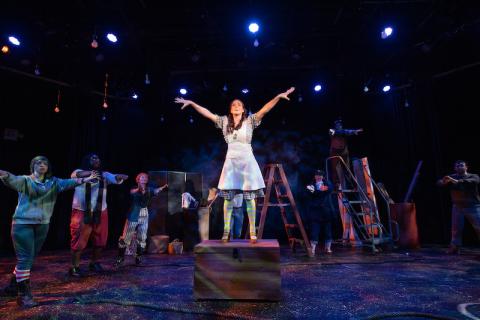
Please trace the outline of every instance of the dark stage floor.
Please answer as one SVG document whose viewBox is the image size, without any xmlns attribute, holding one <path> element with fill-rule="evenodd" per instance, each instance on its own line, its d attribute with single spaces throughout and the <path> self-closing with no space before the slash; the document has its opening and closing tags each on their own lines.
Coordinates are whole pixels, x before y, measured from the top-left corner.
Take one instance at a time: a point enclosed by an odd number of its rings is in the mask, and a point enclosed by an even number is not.
<svg viewBox="0 0 480 320">
<path fill-rule="evenodd" d="M 41 306 L 27 310 L 19 310 L 12 299 L 0 298 L 0 319 L 210 319 L 215 318 L 254 319 L 365 319 L 379 315 L 407 312 L 437 315 L 436 319 L 480 319 L 480 249 L 465 249 L 460 256 L 446 256 L 443 248 L 431 247 L 412 252 L 393 252 L 374 255 L 363 251 L 336 247 L 333 256 L 320 255 L 312 260 L 301 254 L 294 255 L 287 249 L 282 249 L 281 267 L 282 279 L 282 300 L 277 303 L 266 302 L 194 301 L 192 293 L 194 258 L 192 254 L 178 256 L 158 255 L 148 255 L 143 266 L 135 267 L 130 256 L 127 261 L 128 265 L 120 270 L 101 275 L 89 274 L 84 278 L 70 281 L 66 276 L 69 263 L 68 251 L 43 252 L 37 260 L 32 276 L 33 292 Z M 6 285 L 14 259 L 3 257 L 0 261 L 0 279 Z M 110 270 L 115 252 L 111 250 L 106 253 L 103 262 Z M 416 319 L 405 315 L 394 319 Z M 89 304 L 93 301 L 104 301 L 98 304 Z M 471 317 L 463 315 L 470 313 Z"/>
</svg>

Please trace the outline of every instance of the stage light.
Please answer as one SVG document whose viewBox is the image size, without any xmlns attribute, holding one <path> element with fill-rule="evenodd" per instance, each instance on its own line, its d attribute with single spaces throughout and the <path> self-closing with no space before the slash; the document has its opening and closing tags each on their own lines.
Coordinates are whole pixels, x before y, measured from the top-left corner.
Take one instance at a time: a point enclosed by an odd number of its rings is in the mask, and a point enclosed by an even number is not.
<svg viewBox="0 0 480 320">
<path fill-rule="evenodd" d="M 322 90 L 322 86 L 319 84 L 318 84 L 314 86 L 314 91 L 317 92 L 321 91 Z"/>
<path fill-rule="evenodd" d="M 391 86 L 389 85 L 385 85 L 382 90 L 384 91 L 382 92 L 387 92 L 391 90 Z"/>
<path fill-rule="evenodd" d="M 244 94 L 247 94 L 249 91 L 249 89 L 245 88 L 240 91 Z"/>
<path fill-rule="evenodd" d="M 2 50 L 1 48 L 2 53 L 7 54 L 9 51 L 9 47 L 6 45 L 2 46 Z"/>
<path fill-rule="evenodd" d="M 184 88 L 181 88 L 179 91 L 181 95 L 186 95 L 188 91 Z"/>
<path fill-rule="evenodd" d="M 389 37 L 393 34 L 393 28 L 391 27 L 385 27 L 383 31 L 381 33 L 381 38 L 384 39 L 388 38 Z"/>
<path fill-rule="evenodd" d="M 56 113 L 59 113 L 60 111 L 60 109 L 57 104 L 54 109 L 55 114 Z"/>
<path fill-rule="evenodd" d="M 17 46 L 21 45 L 20 44 L 20 41 L 14 36 L 9 36 L 8 39 L 11 43 Z"/>
<path fill-rule="evenodd" d="M 132 94 L 132 98 L 136 100 L 137 98 L 138 100 L 138 96 L 135 92 Z"/>
<path fill-rule="evenodd" d="M 250 23 L 248 28 L 250 32 L 254 34 L 259 31 L 259 25 L 257 23 L 253 22 L 254 23 Z"/>
<path fill-rule="evenodd" d="M 365 85 L 363 89 L 364 92 L 368 92 L 369 91 L 369 87 Z"/>
<path fill-rule="evenodd" d="M 117 37 L 113 34 L 112 33 L 108 33 L 107 35 L 107 39 L 112 42 L 115 43 L 118 41 Z"/>
<path fill-rule="evenodd" d="M 255 38 L 253 45 L 255 46 L 253 47 L 258 47 L 259 45 L 259 41 L 256 39 Z"/>
</svg>

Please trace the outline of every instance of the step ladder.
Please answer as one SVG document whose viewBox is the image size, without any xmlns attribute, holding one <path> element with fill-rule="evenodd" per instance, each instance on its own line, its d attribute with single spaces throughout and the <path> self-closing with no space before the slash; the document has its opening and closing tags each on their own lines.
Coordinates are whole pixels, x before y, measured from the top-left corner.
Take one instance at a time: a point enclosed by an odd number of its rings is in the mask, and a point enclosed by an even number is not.
<svg viewBox="0 0 480 320">
<path fill-rule="evenodd" d="M 313 257 L 311 246 L 292 193 L 285 173 L 282 164 L 267 164 L 264 168 L 264 176 L 266 187 L 265 197 L 263 203 L 259 203 L 257 207 L 261 207 L 261 212 L 258 230 L 258 238 L 262 240 L 267 213 L 269 208 L 274 207 L 280 208 L 279 209 L 291 250 L 295 252 L 297 244 L 303 245 L 309 257 Z M 291 210 L 296 223 L 289 223 L 287 216 L 287 207 Z M 301 239 L 294 237 L 295 230 L 298 230 L 301 236 Z M 272 191 L 274 191 L 276 196 L 272 197 Z M 276 202 L 272 202 L 272 200 L 276 200 Z"/>
<path fill-rule="evenodd" d="M 386 243 L 392 243 L 390 214 L 387 212 L 387 223 L 388 229 L 382 224 L 375 196 L 375 188 L 379 188 L 371 177 L 367 159 L 365 158 L 354 161 L 354 174 L 340 156 L 335 156 L 326 158 L 327 180 L 329 176 L 330 161 L 334 160 L 341 168 L 345 181 L 342 186 L 337 192 L 340 212 L 346 212 L 351 222 L 351 226 L 356 236 L 363 246 L 369 247 L 375 253 L 379 251 L 379 246 Z M 387 211 L 389 211 L 388 203 L 381 192 L 381 196 L 386 202 Z"/>
</svg>

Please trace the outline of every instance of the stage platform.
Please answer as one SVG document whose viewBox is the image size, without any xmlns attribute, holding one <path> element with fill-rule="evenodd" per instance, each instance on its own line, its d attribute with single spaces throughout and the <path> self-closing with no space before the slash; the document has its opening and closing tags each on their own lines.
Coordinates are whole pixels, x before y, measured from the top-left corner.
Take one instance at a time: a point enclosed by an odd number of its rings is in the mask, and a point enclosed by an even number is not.
<svg viewBox="0 0 480 320">
<path fill-rule="evenodd" d="M 0 297 L 0 319 L 161 319 L 383 319 L 379 315 L 408 313 L 429 314 L 444 317 L 441 319 L 472 319 L 461 314 L 469 313 L 480 319 L 480 249 L 465 249 L 462 254 L 453 256 L 444 255 L 444 247 L 429 247 L 414 251 L 401 251 L 374 255 L 357 249 L 334 247 L 334 255 L 318 255 L 314 258 L 308 258 L 302 253 L 292 254 L 288 248 L 281 248 L 280 262 L 281 280 L 281 296 L 278 302 L 239 301 L 231 300 L 195 301 L 193 293 L 194 271 L 194 254 L 176 256 L 160 255 L 147 255 L 143 266 L 135 267 L 132 257 L 127 258 L 127 266 L 117 271 L 112 270 L 115 253 L 114 249 L 107 251 L 102 261 L 108 272 L 101 275 L 89 273 L 82 279 L 68 279 L 67 272 L 70 259 L 68 251 L 42 252 L 32 271 L 33 294 L 41 306 L 25 310 L 18 310 L 14 299 Z M 0 257 L 0 285 L 6 285 L 14 261 L 13 257 Z M 421 316 L 415 318 L 403 316 L 393 319 L 429 319 Z M 82 260 L 82 267 L 86 270 L 87 260 Z"/>
</svg>

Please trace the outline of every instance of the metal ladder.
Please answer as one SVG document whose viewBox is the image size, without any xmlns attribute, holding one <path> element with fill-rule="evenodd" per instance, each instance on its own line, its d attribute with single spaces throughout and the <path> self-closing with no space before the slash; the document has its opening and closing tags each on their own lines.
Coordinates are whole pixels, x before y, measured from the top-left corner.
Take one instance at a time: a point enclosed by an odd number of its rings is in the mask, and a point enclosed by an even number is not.
<svg viewBox="0 0 480 320">
<path fill-rule="evenodd" d="M 393 242 L 391 231 L 391 223 L 389 212 L 387 216 L 388 224 L 388 229 L 382 224 L 375 199 L 374 188 L 379 189 L 378 186 L 373 180 L 368 172 L 366 173 L 373 183 L 373 189 L 362 187 L 357 178 L 343 160 L 340 156 L 333 156 L 326 159 L 327 179 L 329 178 L 329 162 L 334 158 L 341 165 L 345 179 L 347 183 L 347 188 L 341 188 L 337 193 L 339 204 L 343 206 L 352 220 L 356 232 L 363 246 L 368 247 L 375 253 L 379 251 L 378 245 Z M 388 206 L 388 202 L 381 191 L 379 190 L 381 197 L 387 204 L 387 210 L 389 211 Z"/>
<path fill-rule="evenodd" d="M 264 176 L 266 187 L 265 197 L 263 203 L 259 203 L 258 206 L 261 207 L 261 212 L 257 238 L 262 239 L 268 208 L 273 207 L 278 207 L 280 211 L 281 216 L 291 249 L 295 252 L 297 243 L 304 246 L 309 257 L 313 257 L 311 246 L 292 193 L 285 173 L 282 164 L 267 164 L 264 168 Z M 296 221 L 293 223 L 288 223 L 286 208 L 290 207 Z M 301 239 L 294 237 L 294 231 L 296 229 L 300 231 Z M 276 203 L 271 202 L 274 198 L 271 196 L 272 188 L 275 192 Z"/>
</svg>

